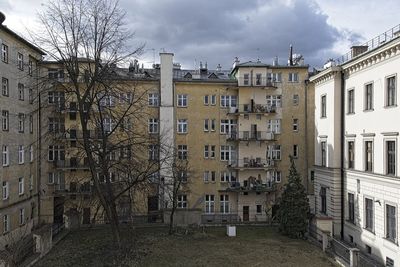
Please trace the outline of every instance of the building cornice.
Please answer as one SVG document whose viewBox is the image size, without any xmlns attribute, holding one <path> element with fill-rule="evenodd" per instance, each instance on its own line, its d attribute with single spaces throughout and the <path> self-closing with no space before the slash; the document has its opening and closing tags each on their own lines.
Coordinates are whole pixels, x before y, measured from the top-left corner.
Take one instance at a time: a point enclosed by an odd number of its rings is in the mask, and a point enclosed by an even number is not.
<svg viewBox="0 0 400 267">
<path fill-rule="evenodd" d="M 380 47 L 375 50 L 373 50 L 369 53 L 367 53 L 359 58 L 355 60 L 342 65 L 343 70 L 346 76 L 353 74 L 374 66 L 382 62 L 386 61 L 399 55 L 400 55 L 400 38 L 396 38 L 398 39 L 393 40 L 387 44 Z"/>
<path fill-rule="evenodd" d="M 311 82 L 317 85 L 327 82 L 335 78 L 336 75 L 341 71 L 341 67 L 337 66 L 333 66 L 326 69 L 325 69 L 319 73 L 314 75 L 309 78 L 310 82 Z"/>
</svg>

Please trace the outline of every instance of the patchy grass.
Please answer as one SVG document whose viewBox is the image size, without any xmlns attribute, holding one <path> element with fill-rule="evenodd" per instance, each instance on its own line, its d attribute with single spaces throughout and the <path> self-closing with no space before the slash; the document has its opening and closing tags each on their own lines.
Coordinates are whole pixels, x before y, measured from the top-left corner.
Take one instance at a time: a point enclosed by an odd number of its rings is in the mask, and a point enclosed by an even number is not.
<svg viewBox="0 0 400 267">
<path fill-rule="evenodd" d="M 123 249 L 119 250 L 113 245 L 111 231 L 108 227 L 74 231 L 58 244 L 45 258 L 38 262 L 35 266 L 165 266 L 311 266 L 334 266 L 323 253 L 320 249 L 303 240 L 294 240 L 280 235 L 274 227 L 247 227 L 237 227 L 237 237 L 229 237 L 225 235 L 226 229 L 222 227 L 216 227 L 201 229 L 187 233 L 181 232 L 170 237 L 167 233 L 167 228 L 143 228 L 131 229 L 127 227 L 123 229 Z"/>
</svg>

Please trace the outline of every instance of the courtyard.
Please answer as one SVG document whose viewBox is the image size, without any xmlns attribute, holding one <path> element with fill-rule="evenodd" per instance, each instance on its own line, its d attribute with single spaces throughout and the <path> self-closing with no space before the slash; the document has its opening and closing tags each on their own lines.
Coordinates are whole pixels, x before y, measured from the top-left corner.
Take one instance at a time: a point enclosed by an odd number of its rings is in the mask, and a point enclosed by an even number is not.
<svg viewBox="0 0 400 267">
<path fill-rule="evenodd" d="M 211 227 L 192 229 L 180 229 L 175 235 L 168 235 L 168 229 L 164 227 L 153 228 L 131 228 L 127 226 L 122 227 L 123 249 L 119 250 L 113 244 L 110 228 L 105 226 L 98 228 L 89 228 L 72 231 L 62 240 L 41 260 L 34 266 L 161 266 L 312 266 L 335 266 L 320 249 L 305 240 L 296 240 L 280 235 L 275 227 L 259 226 L 237 226 L 237 237 L 226 237 L 226 227 Z"/>
</svg>

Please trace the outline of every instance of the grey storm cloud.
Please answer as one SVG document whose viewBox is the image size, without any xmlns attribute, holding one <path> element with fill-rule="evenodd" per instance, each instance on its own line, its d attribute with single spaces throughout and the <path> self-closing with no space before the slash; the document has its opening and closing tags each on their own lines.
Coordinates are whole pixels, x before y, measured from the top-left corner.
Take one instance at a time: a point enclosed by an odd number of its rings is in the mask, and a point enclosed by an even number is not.
<svg viewBox="0 0 400 267">
<path fill-rule="evenodd" d="M 306 62 L 313 66 L 320 66 L 327 58 L 336 56 L 332 50 L 335 42 L 353 35 L 343 32 L 327 23 L 328 16 L 323 13 L 315 2 L 311 0 L 273 1 L 249 1 L 237 0 L 201 1 L 167 0 L 160 1 L 152 0 L 123 0 L 119 3 L 126 11 L 129 25 L 135 33 L 135 42 L 140 43 L 145 43 L 147 49 L 154 49 L 157 62 L 157 54 L 161 49 L 175 53 L 175 61 L 181 63 L 184 67 L 192 68 L 195 61 L 207 61 L 209 66 L 213 68 L 219 63 L 225 68 L 229 68 L 236 56 L 242 61 L 259 59 L 264 62 L 269 63 L 277 55 L 280 59 L 280 63 L 286 63 L 288 54 L 289 45 L 293 44 L 295 52 L 304 55 Z M 152 52 L 148 50 L 144 55 L 148 61 L 152 59 Z"/>
</svg>

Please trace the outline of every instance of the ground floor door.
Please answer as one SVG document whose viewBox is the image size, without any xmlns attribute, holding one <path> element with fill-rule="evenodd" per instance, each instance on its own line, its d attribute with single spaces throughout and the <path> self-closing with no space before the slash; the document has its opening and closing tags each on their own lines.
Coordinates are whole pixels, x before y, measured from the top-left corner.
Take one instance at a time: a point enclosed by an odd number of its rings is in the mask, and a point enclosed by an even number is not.
<svg viewBox="0 0 400 267">
<path fill-rule="evenodd" d="M 249 206 L 243 206 L 243 221 L 249 221 Z"/>
<path fill-rule="evenodd" d="M 62 197 L 55 197 L 54 200 L 53 221 L 53 223 L 56 224 L 61 224 L 63 223 L 64 205 L 64 198 Z"/>
<path fill-rule="evenodd" d="M 158 205 L 159 201 L 158 196 L 151 196 L 149 197 L 148 198 L 148 222 L 155 222 L 157 221 L 157 217 Z"/>
<path fill-rule="evenodd" d="M 85 224 L 90 224 L 90 208 L 84 208 L 83 211 L 83 218 L 82 223 Z"/>
</svg>

